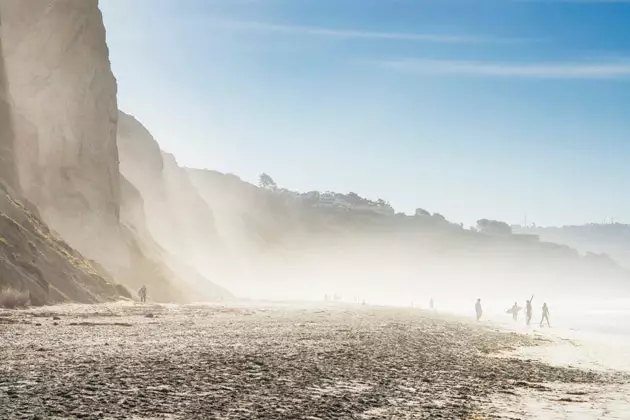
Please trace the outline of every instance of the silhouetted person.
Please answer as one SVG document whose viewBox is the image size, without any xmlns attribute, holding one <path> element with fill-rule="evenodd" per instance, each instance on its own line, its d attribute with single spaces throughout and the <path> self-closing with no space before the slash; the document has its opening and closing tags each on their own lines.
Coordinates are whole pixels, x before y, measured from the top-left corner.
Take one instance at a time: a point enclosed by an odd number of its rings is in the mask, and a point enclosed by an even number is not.
<svg viewBox="0 0 630 420">
<path fill-rule="evenodd" d="M 434 302 L 433 298 L 431 298 L 429 304 L 431 310 L 435 309 L 434 308 Z"/>
<path fill-rule="evenodd" d="M 482 308 L 480 300 L 480 298 L 478 298 L 476 304 L 475 303 L 476 319 L 479 322 L 482 315 Z"/>
<path fill-rule="evenodd" d="M 519 309 L 517 302 L 514 302 L 514 303 L 511 309 L 512 316 L 514 321 L 517 321 L 518 317 L 518 312 L 520 311 L 520 307 Z"/>
<path fill-rule="evenodd" d="M 146 302 L 147 290 L 145 285 L 144 285 L 139 289 L 138 294 L 142 303 L 144 303 Z"/>
<path fill-rule="evenodd" d="M 547 321 L 547 324 L 550 328 L 549 314 L 549 310 L 547 305 L 546 302 L 545 302 L 542 307 L 542 317 L 540 323 L 540 327 L 542 327 L 545 320 Z"/>
<path fill-rule="evenodd" d="M 532 303 L 534 295 L 533 297 L 533 294 L 529 301 L 528 299 L 526 302 L 525 315 L 526 313 L 526 325 L 530 325 L 531 320 L 533 312 L 532 309 Z"/>
</svg>

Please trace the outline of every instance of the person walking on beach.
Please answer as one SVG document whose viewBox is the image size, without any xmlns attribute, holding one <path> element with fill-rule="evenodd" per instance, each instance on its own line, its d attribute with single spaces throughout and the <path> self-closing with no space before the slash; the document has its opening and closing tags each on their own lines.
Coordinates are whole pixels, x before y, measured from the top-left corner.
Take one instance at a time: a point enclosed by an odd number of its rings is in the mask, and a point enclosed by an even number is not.
<svg viewBox="0 0 630 420">
<path fill-rule="evenodd" d="M 531 320 L 533 312 L 532 309 L 532 303 L 534 295 L 533 297 L 533 294 L 529 301 L 528 299 L 526 302 L 525 314 L 526 316 L 526 325 L 530 325 Z"/>
<path fill-rule="evenodd" d="M 540 323 L 540 327 L 544 326 L 543 325 L 543 323 L 546 319 L 548 327 L 550 327 L 549 314 L 549 310 L 546 302 L 545 302 L 542 307 L 542 317 Z"/>
<path fill-rule="evenodd" d="M 517 321 L 518 317 L 518 312 L 519 312 L 521 308 L 519 308 L 517 302 L 514 302 L 514 303 L 511 309 L 512 316 L 514 321 Z"/>
<path fill-rule="evenodd" d="M 482 315 L 482 308 L 480 298 L 478 298 L 476 303 L 475 306 L 476 316 L 476 320 L 479 322 Z"/>
<path fill-rule="evenodd" d="M 434 308 L 434 302 L 433 298 L 430 298 L 430 300 L 429 305 L 431 310 L 435 309 Z"/>
<path fill-rule="evenodd" d="M 145 285 L 144 285 L 139 289 L 138 294 L 140 298 L 142 304 L 146 302 L 147 290 Z"/>
</svg>

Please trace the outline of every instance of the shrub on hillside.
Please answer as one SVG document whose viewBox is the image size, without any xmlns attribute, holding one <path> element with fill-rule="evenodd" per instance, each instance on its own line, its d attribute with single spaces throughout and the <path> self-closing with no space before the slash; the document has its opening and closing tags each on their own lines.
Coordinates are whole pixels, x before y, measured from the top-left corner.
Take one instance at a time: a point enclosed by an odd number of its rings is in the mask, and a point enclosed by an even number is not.
<svg viewBox="0 0 630 420">
<path fill-rule="evenodd" d="M 0 289 L 0 307 L 11 309 L 28 307 L 30 304 L 30 299 L 28 291 L 20 291 L 16 289 L 9 287 L 10 288 Z"/>
</svg>

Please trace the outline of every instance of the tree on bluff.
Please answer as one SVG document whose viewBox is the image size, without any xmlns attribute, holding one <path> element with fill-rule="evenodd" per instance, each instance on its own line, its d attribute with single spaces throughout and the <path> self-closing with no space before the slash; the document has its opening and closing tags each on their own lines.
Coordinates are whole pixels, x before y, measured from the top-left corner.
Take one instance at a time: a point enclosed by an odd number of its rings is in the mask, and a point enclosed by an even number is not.
<svg viewBox="0 0 630 420">
<path fill-rule="evenodd" d="M 393 211 L 393 208 L 390 203 L 386 201 L 383 199 L 379 198 L 376 202 L 376 206 L 382 208 Z"/>
<path fill-rule="evenodd" d="M 447 222 L 446 217 L 439 213 L 434 213 L 432 216 L 433 219 L 439 222 Z"/>
<path fill-rule="evenodd" d="M 259 186 L 264 189 L 274 190 L 277 189 L 277 185 L 275 181 L 271 178 L 271 176 L 265 173 L 262 173 L 259 177 Z"/>
<path fill-rule="evenodd" d="M 507 223 L 500 221 L 484 219 L 477 220 L 477 230 L 482 233 L 497 235 L 512 235 L 512 229 Z"/>
</svg>

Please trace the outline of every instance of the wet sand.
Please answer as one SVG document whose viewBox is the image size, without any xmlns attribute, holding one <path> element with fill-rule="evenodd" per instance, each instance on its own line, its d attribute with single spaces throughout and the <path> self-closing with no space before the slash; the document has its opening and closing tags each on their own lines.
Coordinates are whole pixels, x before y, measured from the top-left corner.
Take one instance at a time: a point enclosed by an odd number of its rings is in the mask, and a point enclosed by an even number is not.
<svg viewBox="0 0 630 420">
<path fill-rule="evenodd" d="M 447 418 L 458 419 L 519 418 L 517 403 L 527 397 L 564 384 L 572 384 L 568 391 L 553 394 L 567 397 L 561 404 L 571 404 L 569 390 L 596 385 L 617 386 L 626 380 L 622 375 L 552 366 L 533 360 L 493 356 L 502 351 L 546 343 L 521 334 L 497 332 L 485 326 L 417 310 L 362 307 L 299 308 L 291 305 L 235 307 L 204 305 L 147 305 L 123 303 L 93 306 L 71 305 L 0 313 L 0 418 L 95 418 L 304 419 Z"/>
<path fill-rule="evenodd" d="M 503 407 L 503 413 L 521 419 L 557 419 L 586 420 L 594 419 L 605 420 L 630 418 L 630 383 L 624 379 L 603 383 L 598 381 L 579 385 L 555 383 L 540 389 L 526 392 L 519 391 L 513 396 L 497 396 L 493 402 L 495 406 Z M 624 335 L 612 336 L 579 332 L 573 330 L 541 328 L 536 327 L 527 332 L 538 339 L 548 341 L 547 345 L 532 347 L 520 347 L 515 350 L 501 354 L 500 357 L 517 358 L 537 361 L 555 366 L 592 370 L 609 374 L 619 379 L 630 373 L 630 362 L 628 358 L 630 345 Z"/>
</svg>

